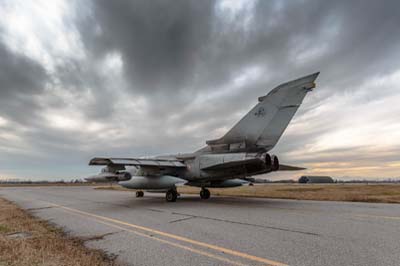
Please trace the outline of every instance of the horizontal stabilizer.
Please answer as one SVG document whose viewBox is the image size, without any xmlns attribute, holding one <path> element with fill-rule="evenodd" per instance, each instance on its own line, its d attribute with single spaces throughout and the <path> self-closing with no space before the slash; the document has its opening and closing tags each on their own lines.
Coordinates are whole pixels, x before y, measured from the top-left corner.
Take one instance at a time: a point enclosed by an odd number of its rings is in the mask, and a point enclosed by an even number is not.
<svg viewBox="0 0 400 266">
<path fill-rule="evenodd" d="M 287 165 L 281 164 L 279 166 L 279 171 L 293 171 L 306 170 L 306 168 L 294 166 Z"/>
<path fill-rule="evenodd" d="M 92 159 L 91 159 L 89 163 L 89 165 L 125 165 L 129 166 L 152 167 L 163 167 L 182 168 L 186 168 L 186 165 L 182 163 L 182 162 L 178 160 L 158 159 L 157 158 L 153 159 L 131 158 L 110 158 L 96 157 Z"/>
</svg>

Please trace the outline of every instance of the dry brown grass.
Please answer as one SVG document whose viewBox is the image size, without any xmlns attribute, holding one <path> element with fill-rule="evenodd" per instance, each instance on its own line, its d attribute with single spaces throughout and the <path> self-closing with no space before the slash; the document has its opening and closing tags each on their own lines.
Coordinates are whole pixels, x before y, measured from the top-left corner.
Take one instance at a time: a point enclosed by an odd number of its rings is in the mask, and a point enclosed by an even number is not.
<svg viewBox="0 0 400 266">
<path fill-rule="evenodd" d="M 394 203 L 400 203 L 400 184 L 259 184 L 261 185 L 249 186 L 244 186 L 235 188 L 221 189 L 210 189 L 212 195 L 233 196 L 271 198 L 293 199 L 304 200 L 344 201 L 363 202 Z M 199 194 L 199 188 L 189 187 L 179 187 L 178 190 L 180 193 L 191 194 Z M 103 186 L 98 189 L 109 189 L 125 191 L 133 191 L 116 186 Z"/>
<path fill-rule="evenodd" d="M 53 266 L 61 266 L 96 265 L 96 266 L 111 265 L 116 265 L 113 259 L 106 256 L 102 251 L 86 248 L 83 244 L 83 240 L 76 238 L 67 236 L 59 229 L 51 225 L 44 221 L 37 219 L 10 202 L 0 198 L 0 266 L 30 266 L 34 265 Z M 25 232 L 31 235 L 26 238 L 11 238 L 10 235 L 18 232 Z"/>
</svg>

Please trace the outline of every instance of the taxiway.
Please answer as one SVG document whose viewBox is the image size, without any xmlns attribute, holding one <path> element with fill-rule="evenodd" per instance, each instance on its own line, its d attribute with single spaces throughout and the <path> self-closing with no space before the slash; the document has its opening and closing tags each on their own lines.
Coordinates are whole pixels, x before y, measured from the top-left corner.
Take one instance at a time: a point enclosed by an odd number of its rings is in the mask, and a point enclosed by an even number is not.
<svg viewBox="0 0 400 266">
<path fill-rule="evenodd" d="M 108 190 L 96 190 L 91 187 L 52 187 L 18 187 L 0 188 L 0 196 L 12 201 L 37 216 L 62 227 L 71 235 L 94 239 L 85 243 L 90 247 L 102 249 L 117 256 L 118 261 L 130 265 L 272 265 L 308 266 L 313 265 L 380 266 L 399 265 L 400 257 L 400 204 L 384 204 L 282 200 L 228 197 L 213 197 L 208 200 L 201 200 L 195 195 L 183 195 L 174 203 L 165 202 L 163 194 L 145 194 L 145 198 L 135 198 L 134 193 Z"/>
</svg>

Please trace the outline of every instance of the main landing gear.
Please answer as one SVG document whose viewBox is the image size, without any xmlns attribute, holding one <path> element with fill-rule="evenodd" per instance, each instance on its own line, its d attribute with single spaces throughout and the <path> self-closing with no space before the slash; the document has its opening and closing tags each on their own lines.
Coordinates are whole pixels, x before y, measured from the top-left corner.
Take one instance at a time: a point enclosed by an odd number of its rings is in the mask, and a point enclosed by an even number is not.
<svg viewBox="0 0 400 266">
<path fill-rule="evenodd" d="M 169 202 L 174 202 L 176 201 L 179 194 L 176 189 L 169 189 L 166 193 L 166 201 Z M 200 192 L 200 195 L 201 199 L 209 199 L 211 194 L 209 190 L 205 188 L 202 188 Z"/>
<path fill-rule="evenodd" d="M 174 202 L 176 201 L 179 194 L 178 193 L 176 190 L 177 189 L 171 189 L 167 191 L 166 194 L 166 201 L 170 202 Z"/>
<path fill-rule="evenodd" d="M 136 196 L 137 198 L 142 197 L 144 196 L 144 192 L 142 191 L 136 191 Z"/>
<path fill-rule="evenodd" d="M 200 195 L 201 199 L 209 199 L 210 197 L 210 191 L 208 189 L 204 188 L 202 188 L 200 192 Z"/>
</svg>

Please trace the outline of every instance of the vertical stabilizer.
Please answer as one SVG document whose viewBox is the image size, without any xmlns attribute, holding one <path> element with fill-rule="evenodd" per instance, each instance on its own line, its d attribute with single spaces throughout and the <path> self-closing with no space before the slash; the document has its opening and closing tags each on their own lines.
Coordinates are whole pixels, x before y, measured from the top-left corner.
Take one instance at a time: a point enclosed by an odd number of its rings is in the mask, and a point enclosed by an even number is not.
<svg viewBox="0 0 400 266">
<path fill-rule="evenodd" d="M 209 146 L 219 145 L 228 145 L 243 148 L 254 147 L 269 150 L 273 148 L 276 144 L 301 104 L 306 94 L 315 87 L 315 80 L 319 74 L 319 72 L 313 74 L 282 84 L 275 88 L 266 95 L 258 98 L 259 103 L 254 107 L 231 129 L 221 138 L 216 140 L 206 141 Z"/>
</svg>

